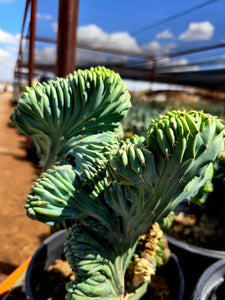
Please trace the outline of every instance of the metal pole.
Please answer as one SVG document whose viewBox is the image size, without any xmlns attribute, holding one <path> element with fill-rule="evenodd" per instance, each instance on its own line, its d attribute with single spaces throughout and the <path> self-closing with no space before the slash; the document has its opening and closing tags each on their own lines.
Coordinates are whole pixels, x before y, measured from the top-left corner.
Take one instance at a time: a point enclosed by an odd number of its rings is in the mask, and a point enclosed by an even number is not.
<svg viewBox="0 0 225 300">
<path fill-rule="evenodd" d="M 30 87 L 32 84 L 33 77 L 34 71 L 35 49 L 35 45 L 36 27 L 36 16 L 37 4 L 37 0 L 31 0 L 31 11 L 30 26 L 30 30 L 29 49 L 29 72 L 28 83 Z"/>
<path fill-rule="evenodd" d="M 22 50 L 22 43 L 24 36 L 24 32 L 25 20 L 26 22 L 28 8 L 30 4 L 30 0 L 26 0 L 25 10 L 24 13 L 22 26 L 21 33 L 20 41 L 19 46 L 19 51 L 17 61 L 15 66 L 14 75 L 14 80 L 17 85 L 18 85 L 19 89 L 19 93 L 23 92 L 22 91 L 21 86 L 22 76 L 21 72 L 22 72 L 23 61 L 22 63 L 23 55 Z"/>
<path fill-rule="evenodd" d="M 57 52 L 56 72 L 56 76 L 60 77 L 64 77 L 69 74 L 73 72 L 76 66 L 76 57 L 77 35 L 78 12 L 79 6 L 79 0 L 59 0 L 58 26 Z"/>
</svg>

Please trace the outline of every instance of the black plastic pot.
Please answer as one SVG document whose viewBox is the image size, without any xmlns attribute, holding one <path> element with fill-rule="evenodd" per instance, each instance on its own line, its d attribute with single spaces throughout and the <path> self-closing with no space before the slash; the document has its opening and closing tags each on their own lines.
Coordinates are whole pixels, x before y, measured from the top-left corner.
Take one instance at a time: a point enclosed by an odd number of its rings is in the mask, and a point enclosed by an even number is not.
<svg viewBox="0 0 225 300">
<path fill-rule="evenodd" d="M 223 259 L 213 264 L 205 270 L 199 279 L 195 288 L 192 298 L 194 300 L 224 300 L 225 298 L 225 259 Z"/>
<path fill-rule="evenodd" d="M 184 300 L 192 300 L 192 296 L 193 290 L 202 273 L 211 265 L 221 259 L 225 259 L 225 251 L 218 251 L 195 246 L 178 240 L 168 235 L 166 235 L 169 245 L 169 247 L 174 254 L 178 257 L 184 275 L 185 287 L 184 296 Z"/>
<path fill-rule="evenodd" d="M 169 247 L 173 253 L 177 256 L 181 265 L 183 271 L 185 283 L 184 300 L 192 300 L 192 293 L 195 286 L 199 278 L 204 271 L 212 264 L 223 258 L 225 259 L 225 251 L 221 251 L 213 250 L 201 247 L 195 246 L 179 240 L 175 238 L 170 235 L 165 234 L 169 244 Z M 179 214 L 181 211 L 185 214 L 191 214 L 198 215 L 202 213 L 201 208 L 197 205 L 190 204 L 187 200 L 182 202 L 177 206 L 175 210 L 175 214 Z"/>
<path fill-rule="evenodd" d="M 63 256 L 64 243 L 66 238 L 66 230 L 62 230 L 53 234 L 44 241 L 34 254 L 28 267 L 26 274 L 25 284 L 25 288 L 28 300 L 42 300 L 37 297 L 36 287 L 39 285 L 40 277 L 43 273 L 43 271 L 47 271 L 49 266 L 52 265 L 57 258 L 62 258 Z"/>
<path fill-rule="evenodd" d="M 25 287 L 28 300 L 40 300 L 36 294 L 36 287 L 38 286 L 42 272 L 48 268 L 57 258 L 63 258 L 63 253 L 64 243 L 66 236 L 66 232 L 67 231 L 63 230 L 55 233 L 45 240 L 41 246 L 37 250 L 33 256 L 28 268 L 26 276 Z M 161 273 L 167 281 L 171 295 L 172 300 L 182 300 L 184 291 L 184 280 L 183 273 L 178 260 L 176 256 L 172 254 L 171 258 L 168 264 L 167 264 L 160 269 Z"/>
</svg>

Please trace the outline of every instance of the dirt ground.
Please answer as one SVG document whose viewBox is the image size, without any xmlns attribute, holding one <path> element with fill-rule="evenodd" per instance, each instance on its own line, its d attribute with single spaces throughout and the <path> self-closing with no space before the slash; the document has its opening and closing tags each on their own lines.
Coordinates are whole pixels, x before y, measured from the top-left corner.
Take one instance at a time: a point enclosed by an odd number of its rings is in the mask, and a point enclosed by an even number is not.
<svg viewBox="0 0 225 300">
<path fill-rule="evenodd" d="M 36 180 L 40 173 L 40 169 L 31 161 L 27 159 L 26 150 L 25 151 L 26 138 L 17 131 L 12 125 L 9 117 L 15 107 L 11 105 L 12 93 L 4 93 L 0 95 L 0 283 L 18 266 L 29 256 L 33 254 L 42 241 L 50 234 L 50 226 L 29 219 L 26 215 L 24 207 L 26 196 L 29 192 L 33 182 Z"/>
</svg>

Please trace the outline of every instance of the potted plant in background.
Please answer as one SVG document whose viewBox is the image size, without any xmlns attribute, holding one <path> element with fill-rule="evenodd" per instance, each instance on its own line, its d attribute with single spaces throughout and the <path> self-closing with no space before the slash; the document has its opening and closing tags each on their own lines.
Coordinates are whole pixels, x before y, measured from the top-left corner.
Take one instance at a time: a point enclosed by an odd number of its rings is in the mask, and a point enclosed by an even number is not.
<svg viewBox="0 0 225 300">
<path fill-rule="evenodd" d="M 206 269 L 201 275 L 197 283 L 193 292 L 192 299 L 195 300 L 207 300 L 214 299 L 221 300 L 225 299 L 225 259 L 222 259 L 216 262 L 215 262 Z"/>
<path fill-rule="evenodd" d="M 55 226 L 66 225 L 68 232 L 65 248 L 65 255 L 75 274 L 75 279 L 67 285 L 67 299 L 139 299 L 146 293 L 152 275 L 166 250 L 160 231 L 158 231 L 155 251 L 148 251 L 146 244 L 143 240 L 148 234 L 149 228 L 162 220 L 183 200 L 197 193 L 199 189 L 212 175 L 212 163 L 223 149 L 224 132 L 222 123 L 216 117 L 200 112 L 170 111 L 153 121 L 145 137 L 134 136 L 126 140 L 121 140 L 121 121 L 130 107 L 130 96 L 124 83 L 117 74 L 103 67 L 80 70 L 66 77 L 27 89 L 11 118 L 16 126 L 35 141 L 44 171 L 32 188 L 25 205 L 28 217 Z"/>
<path fill-rule="evenodd" d="M 188 201 L 181 204 L 178 208 L 173 221 L 171 220 L 172 226 L 166 232 L 167 239 L 169 242 L 171 250 L 177 255 L 182 266 L 185 278 L 192 278 L 186 286 L 187 293 L 184 295 L 190 295 L 191 290 L 196 284 L 203 271 L 218 260 L 225 258 L 225 207 L 223 197 L 225 190 L 225 184 L 224 180 L 225 172 L 225 165 L 224 156 L 225 152 L 223 151 L 213 164 L 214 172 L 212 178 L 204 184 L 197 194 Z M 194 274 L 190 262 L 191 260 L 196 265 Z"/>
</svg>

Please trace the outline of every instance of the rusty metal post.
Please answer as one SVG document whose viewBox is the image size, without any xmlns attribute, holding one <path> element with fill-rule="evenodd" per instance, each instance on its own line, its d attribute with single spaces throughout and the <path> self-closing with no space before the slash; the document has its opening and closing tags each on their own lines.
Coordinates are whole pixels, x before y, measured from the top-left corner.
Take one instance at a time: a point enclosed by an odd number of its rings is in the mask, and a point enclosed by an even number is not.
<svg viewBox="0 0 225 300">
<path fill-rule="evenodd" d="M 57 52 L 56 72 L 56 76 L 60 77 L 64 77 L 70 73 L 73 72 L 76 66 L 76 57 L 77 35 L 78 14 L 79 4 L 79 0 L 59 0 L 58 26 Z"/>
<path fill-rule="evenodd" d="M 31 9 L 30 26 L 29 45 L 29 72 L 28 83 L 30 87 L 32 84 L 33 77 L 34 73 L 35 57 L 35 46 L 36 28 L 36 18 L 37 4 L 37 0 L 31 0 Z"/>
</svg>

